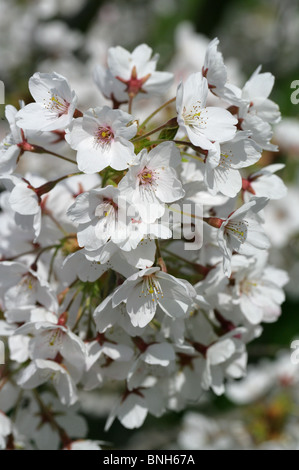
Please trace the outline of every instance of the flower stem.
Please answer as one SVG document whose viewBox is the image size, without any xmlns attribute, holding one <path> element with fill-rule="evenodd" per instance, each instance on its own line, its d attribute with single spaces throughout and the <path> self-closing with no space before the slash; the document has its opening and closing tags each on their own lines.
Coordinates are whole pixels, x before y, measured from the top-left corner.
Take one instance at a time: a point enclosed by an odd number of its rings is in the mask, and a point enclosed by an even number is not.
<svg viewBox="0 0 299 470">
<path fill-rule="evenodd" d="M 54 263 L 56 257 L 60 247 L 56 248 L 52 256 L 50 263 L 48 278 L 48 281 L 49 283 L 52 275 Z"/>
<path fill-rule="evenodd" d="M 29 255 L 34 254 L 35 254 L 38 249 L 38 247 L 37 247 L 32 250 L 29 250 L 25 252 L 18 254 L 12 257 L 7 258 L 3 258 L 2 261 L 13 261 L 18 258 Z"/>
<path fill-rule="evenodd" d="M 165 128 L 174 127 L 171 123 L 172 119 L 162 125 L 152 130 L 145 134 L 139 136 L 131 140 L 131 142 L 135 143 L 136 142 L 142 140 L 159 131 Z M 175 117 L 174 119 L 176 119 Z"/>
<path fill-rule="evenodd" d="M 31 151 L 34 153 L 44 153 L 49 154 L 56 157 L 73 164 L 77 165 L 76 161 L 74 161 L 55 152 L 51 151 L 39 146 L 34 145 L 34 149 Z"/>
<path fill-rule="evenodd" d="M 157 263 L 160 267 L 162 272 L 166 272 L 167 274 L 167 268 L 163 258 L 162 255 L 158 239 L 155 239 L 156 248 L 157 256 Z"/>
<path fill-rule="evenodd" d="M 176 100 L 176 97 L 174 97 L 163 104 L 159 107 L 144 120 L 143 123 L 140 124 L 139 129 L 140 129 L 144 128 L 149 121 L 161 110 L 166 107 L 170 104 Z"/>
<path fill-rule="evenodd" d="M 183 155 L 185 155 L 191 158 L 199 161 L 203 163 L 205 162 L 204 159 L 196 155 L 193 155 L 183 151 L 179 152 Z"/>
<path fill-rule="evenodd" d="M 55 244 L 56 245 L 52 245 L 42 248 L 37 255 L 34 261 L 30 266 L 32 270 L 36 271 L 37 269 L 37 262 L 42 254 L 45 252 L 54 248 L 60 248 L 61 245 Z"/>
<path fill-rule="evenodd" d="M 202 154 L 206 156 L 208 155 L 208 150 L 203 149 L 200 147 L 196 146 L 190 142 L 186 141 L 183 141 L 173 140 L 174 143 L 178 145 L 182 145 L 190 147 L 197 152 Z"/>
<path fill-rule="evenodd" d="M 132 114 L 132 110 L 133 100 L 134 96 L 129 96 L 128 109 L 128 113 L 131 114 Z"/>
<path fill-rule="evenodd" d="M 79 175 L 83 174 L 83 172 L 75 172 L 77 173 L 72 173 L 58 178 L 58 179 L 47 182 L 37 188 L 33 188 L 37 195 L 40 197 L 50 191 L 60 182 L 68 178 Z"/>
</svg>

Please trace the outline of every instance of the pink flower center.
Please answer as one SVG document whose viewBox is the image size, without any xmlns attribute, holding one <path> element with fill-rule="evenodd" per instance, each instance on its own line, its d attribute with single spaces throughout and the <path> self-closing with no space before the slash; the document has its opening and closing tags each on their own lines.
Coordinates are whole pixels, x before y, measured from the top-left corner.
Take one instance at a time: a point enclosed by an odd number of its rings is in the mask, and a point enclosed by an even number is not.
<svg viewBox="0 0 299 470">
<path fill-rule="evenodd" d="M 110 143 L 113 139 L 114 138 L 114 134 L 112 130 L 109 126 L 105 126 L 107 127 L 99 127 L 96 132 L 95 134 L 96 142 L 101 145 L 106 145 Z"/>
<path fill-rule="evenodd" d="M 140 185 L 146 185 L 153 184 L 154 180 L 154 172 L 146 167 L 138 174 L 138 176 Z"/>
</svg>

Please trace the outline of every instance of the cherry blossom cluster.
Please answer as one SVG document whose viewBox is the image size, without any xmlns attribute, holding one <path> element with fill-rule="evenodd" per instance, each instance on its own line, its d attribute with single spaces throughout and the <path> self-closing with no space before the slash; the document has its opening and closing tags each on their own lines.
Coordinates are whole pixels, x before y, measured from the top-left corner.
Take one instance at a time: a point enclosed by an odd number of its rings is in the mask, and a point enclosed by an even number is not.
<svg viewBox="0 0 299 470">
<path fill-rule="evenodd" d="M 156 71 L 158 58 L 146 44 L 140 45 L 131 53 L 121 47 L 108 49 L 107 68 L 98 65 L 94 72 L 95 83 L 109 104 L 82 110 L 78 108 L 78 97 L 66 78 L 57 73 L 35 73 L 28 82 L 33 101 L 29 104 L 20 102 L 20 110 L 6 105 L 6 117 L 11 130 L 0 144 L 1 199 L 0 334 L 8 347 L 0 379 L 0 448 L 31 448 L 100 449 L 102 442 L 86 440 L 86 424 L 78 412 L 82 390 L 89 391 L 116 384 L 119 397 L 109 414 L 106 425 L 108 430 L 116 418 L 127 428 L 141 427 L 148 413 L 158 417 L 168 410 L 181 410 L 189 403 L 197 402 L 205 391 L 211 390 L 218 395 L 224 394 L 226 380 L 240 378 L 246 374 L 246 344 L 261 334 L 263 322 L 273 322 L 279 317 L 284 296 L 283 287 L 288 281 L 287 273 L 268 264 L 269 241 L 263 229 L 263 210 L 270 199 L 279 199 L 286 194 L 286 186 L 276 174 L 284 165 L 257 166 L 263 150 L 277 150 L 272 143 L 272 124 L 280 120 L 279 107 L 269 99 L 275 78 L 258 68 L 241 89 L 227 81 L 227 70 L 218 48 L 219 40 L 215 38 L 208 46 L 201 72 L 194 73 L 178 84 L 175 98 L 167 95 L 173 84 L 173 73 Z M 36 154 L 37 170 L 50 158 L 57 164 L 57 179 L 46 179 L 40 170 L 33 174 L 25 170 L 27 153 Z M 163 96 L 167 99 L 142 122 L 138 112 L 145 100 Z M 65 165 L 73 170 L 64 174 Z"/>
</svg>

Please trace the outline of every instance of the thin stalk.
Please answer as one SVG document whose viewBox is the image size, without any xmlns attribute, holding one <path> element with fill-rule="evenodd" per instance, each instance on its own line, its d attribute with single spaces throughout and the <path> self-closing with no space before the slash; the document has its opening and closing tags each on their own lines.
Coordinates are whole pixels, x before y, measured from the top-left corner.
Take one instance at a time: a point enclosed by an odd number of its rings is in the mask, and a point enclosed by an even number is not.
<svg viewBox="0 0 299 470">
<path fill-rule="evenodd" d="M 44 215 L 48 216 L 53 222 L 57 227 L 63 234 L 63 235 L 67 236 L 67 234 L 68 234 L 66 230 L 64 230 L 60 223 L 54 218 L 53 214 L 49 212 L 45 212 Z"/>
<path fill-rule="evenodd" d="M 35 146 L 35 148 L 39 151 L 35 152 L 33 150 L 33 153 L 46 153 L 61 159 L 68 162 L 76 165 L 77 163 L 77 162 L 70 159 L 59 154 L 55 152 L 51 151 L 39 146 Z"/>
<path fill-rule="evenodd" d="M 190 147 L 197 152 L 200 153 L 204 154 L 206 157 L 208 153 L 208 151 L 203 149 L 200 147 L 196 146 L 190 142 L 187 141 L 173 140 L 174 143 L 178 145 L 182 145 Z"/>
<path fill-rule="evenodd" d="M 131 140 L 132 143 L 134 143 L 144 139 L 157 132 L 163 129 L 169 127 L 167 126 L 168 122 L 154 129 L 143 135 L 137 137 Z"/>
<path fill-rule="evenodd" d="M 37 263 L 41 255 L 45 252 L 49 250 L 54 248 L 58 248 L 58 249 L 62 246 L 55 244 L 57 245 L 52 245 L 41 249 L 39 253 L 37 255 L 34 261 L 31 265 L 30 267 L 33 271 L 37 271 L 38 267 L 37 268 Z"/>
<path fill-rule="evenodd" d="M 49 283 L 52 275 L 54 263 L 55 259 L 60 248 L 60 246 L 57 248 L 56 248 L 52 256 L 50 263 L 48 278 L 48 281 Z"/>
<path fill-rule="evenodd" d="M 37 255 L 33 263 L 34 264 L 36 264 L 42 254 L 47 251 L 54 248 L 60 247 L 61 246 L 56 244 L 54 245 L 48 246 L 41 249 L 39 253 Z"/>
<path fill-rule="evenodd" d="M 155 239 L 156 248 L 157 256 L 157 263 L 160 267 L 162 272 L 167 272 L 167 267 L 162 255 L 158 239 Z"/>
<path fill-rule="evenodd" d="M 38 249 L 39 248 L 34 248 L 36 249 L 30 250 L 26 252 L 21 253 L 12 257 L 3 259 L 2 261 L 13 261 L 18 258 L 24 256 L 36 253 L 36 252 Z"/>
<path fill-rule="evenodd" d="M 199 216 L 197 216 L 194 214 L 188 213 L 184 211 L 180 210 L 178 210 L 174 207 L 171 205 L 168 206 L 169 210 L 170 210 L 177 213 L 185 215 L 189 217 L 195 218 L 200 220 L 204 220 L 205 219 Z"/>
<path fill-rule="evenodd" d="M 203 163 L 205 162 L 204 159 L 196 155 L 193 155 L 183 151 L 181 151 L 179 152 L 183 155 L 185 155 L 193 159 L 195 159 Z"/>
<path fill-rule="evenodd" d="M 81 285 L 75 292 L 72 297 L 66 308 L 63 310 L 68 311 L 71 307 L 76 298 L 81 291 L 82 290 Z"/>
<path fill-rule="evenodd" d="M 73 332 L 75 332 L 84 314 L 86 309 L 81 306 L 80 305 L 78 312 L 75 324 L 72 329 Z"/>
<path fill-rule="evenodd" d="M 139 129 L 141 129 L 146 126 L 147 123 L 159 112 L 164 108 L 168 106 L 170 104 L 176 100 L 176 97 L 174 97 L 163 104 L 152 113 L 140 124 Z"/>
<path fill-rule="evenodd" d="M 133 100 L 134 96 L 129 96 L 128 109 L 128 113 L 131 114 L 132 114 L 132 112 Z"/>
<path fill-rule="evenodd" d="M 195 263 L 191 261 L 187 260 L 176 253 L 174 253 L 167 249 L 162 247 L 163 252 L 164 252 L 169 255 L 174 257 L 184 262 L 193 266 L 193 268 L 196 263 Z"/>
</svg>

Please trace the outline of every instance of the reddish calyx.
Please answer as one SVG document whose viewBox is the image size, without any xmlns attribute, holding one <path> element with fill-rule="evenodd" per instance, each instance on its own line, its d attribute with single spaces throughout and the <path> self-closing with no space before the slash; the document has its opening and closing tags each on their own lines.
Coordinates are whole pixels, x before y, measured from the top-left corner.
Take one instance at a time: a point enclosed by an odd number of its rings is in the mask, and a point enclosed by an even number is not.
<svg viewBox="0 0 299 470">
<path fill-rule="evenodd" d="M 248 179 L 246 179 L 242 178 L 242 191 L 247 191 L 254 195 L 256 194 L 251 184 L 251 181 Z"/>
<path fill-rule="evenodd" d="M 23 142 L 19 142 L 17 145 L 21 150 L 21 154 L 25 152 L 26 151 L 31 151 L 31 152 L 35 151 L 35 146 L 28 143 L 26 139 L 25 134 L 23 130 L 24 129 L 21 129 L 22 141 Z"/>
<path fill-rule="evenodd" d="M 215 217 L 204 217 L 203 220 L 211 226 L 219 229 L 220 228 L 224 221 L 225 220 Z"/>
<path fill-rule="evenodd" d="M 68 318 L 68 312 L 66 311 L 64 312 L 60 315 L 58 320 L 57 325 L 61 326 L 65 326 L 67 322 Z"/>
<path fill-rule="evenodd" d="M 142 88 L 145 83 L 149 78 L 151 75 L 150 73 L 145 76 L 141 78 L 137 78 L 137 70 L 135 65 L 132 70 L 130 79 L 126 80 L 118 76 L 116 78 L 127 86 L 126 91 L 128 94 L 130 98 L 132 98 L 136 96 L 139 92 L 143 93 L 147 92 Z"/>
<path fill-rule="evenodd" d="M 236 329 L 236 326 L 231 322 L 222 316 L 219 311 L 215 310 L 214 312 L 216 318 L 220 324 L 221 327 L 223 331 L 222 330 L 222 334 L 225 334 Z"/>
<path fill-rule="evenodd" d="M 65 140 L 65 134 L 66 134 L 64 130 L 54 130 L 50 132 L 53 132 L 51 133 L 57 136 L 57 139 L 51 143 L 54 144 L 55 144 Z"/>
</svg>

